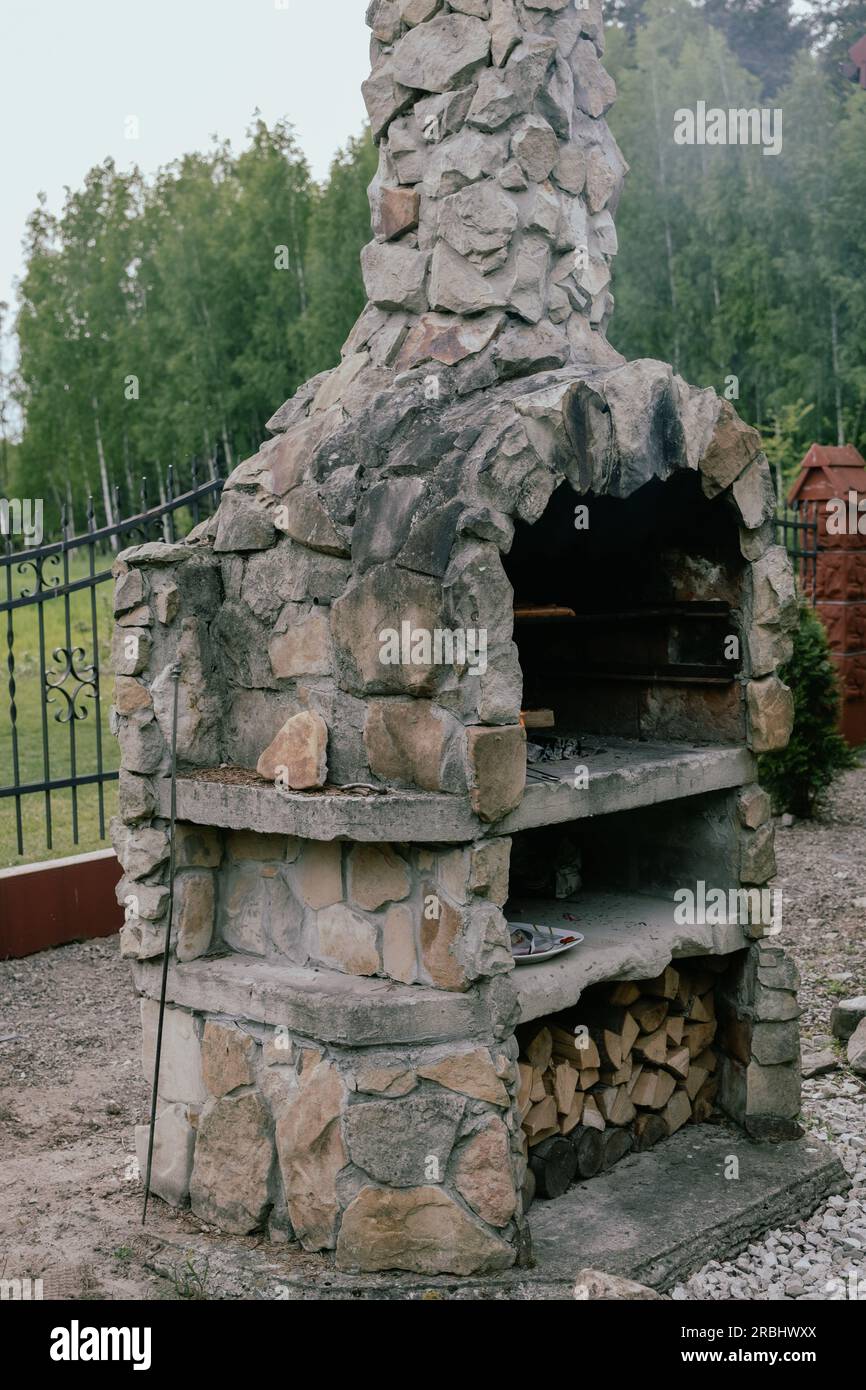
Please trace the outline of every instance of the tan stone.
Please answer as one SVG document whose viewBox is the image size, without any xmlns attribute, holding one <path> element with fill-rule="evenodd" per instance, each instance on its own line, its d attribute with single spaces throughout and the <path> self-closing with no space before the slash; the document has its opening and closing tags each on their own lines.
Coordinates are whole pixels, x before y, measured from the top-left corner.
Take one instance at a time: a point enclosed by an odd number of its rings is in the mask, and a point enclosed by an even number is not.
<svg viewBox="0 0 866 1390">
<path fill-rule="evenodd" d="M 334 1064 L 323 1061 L 303 1071 L 299 1090 L 287 1099 L 278 1116 L 276 1128 L 277 1153 L 284 1185 L 287 1207 L 297 1238 L 306 1250 L 330 1249 L 335 1245 L 335 1228 L 339 1207 L 336 1192 L 336 1177 L 347 1161 L 340 1128 L 340 1116 L 344 1105 L 345 1089 Z"/>
<path fill-rule="evenodd" d="M 422 963 L 432 982 L 442 988 L 452 990 L 465 990 L 469 982 L 464 968 L 453 952 L 454 945 L 463 936 L 463 925 L 461 913 L 442 898 L 431 884 L 425 887 L 425 908 L 421 923 L 421 953 Z M 438 916 L 427 916 L 432 899 L 434 906 L 438 906 Z"/>
<path fill-rule="evenodd" d="M 451 899 L 462 904 L 468 903 L 471 893 L 469 883 L 471 867 L 470 851 L 461 848 L 447 851 L 437 856 L 436 877 L 438 882 Z"/>
<path fill-rule="evenodd" d="M 508 1107 L 510 1103 L 508 1092 L 499 1077 L 486 1049 L 479 1048 L 471 1051 L 455 1054 L 437 1062 L 417 1067 L 418 1075 L 456 1092 L 503 1107 Z"/>
<path fill-rule="evenodd" d="M 739 817 L 742 825 L 750 829 L 756 829 L 770 819 L 771 813 L 771 805 L 769 795 L 756 783 L 742 788 L 739 793 L 737 805 Z"/>
<path fill-rule="evenodd" d="M 776 863 L 774 849 L 775 827 L 770 821 L 755 830 L 745 830 L 741 832 L 740 869 L 741 882 L 749 884 L 764 884 L 776 874 Z"/>
<path fill-rule="evenodd" d="M 382 927 L 382 956 L 384 973 L 391 979 L 402 983 L 411 984 L 416 982 L 418 975 L 418 966 L 413 914 L 409 907 L 396 905 L 389 908 Z"/>
<path fill-rule="evenodd" d="M 510 1160 L 510 1140 L 508 1131 L 502 1121 L 494 1117 L 461 1151 L 457 1162 L 455 1184 L 461 1195 L 483 1220 L 496 1227 L 506 1226 L 513 1216 L 516 1206 L 516 1194 Z"/>
<path fill-rule="evenodd" d="M 585 1268 L 579 1271 L 575 1280 L 574 1295 L 577 1299 L 591 1301 L 633 1301 L 642 1300 L 647 1301 L 660 1300 L 664 1297 L 653 1289 L 640 1283 L 601 1271 Z"/>
<path fill-rule="evenodd" d="M 470 887 L 473 893 L 483 897 L 499 906 L 504 906 L 509 894 L 509 876 L 511 841 L 507 836 L 480 843 L 473 847 L 471 858 Z"/>
<path fill-rule="evenodd" d="M 191 1208 L 197 1217 L 227 1233 L 246 1234 L 261 1228 L 269 1209 L 269 1178 L 273 1156 L 272 1124 L 269 1112 L 258 1095 L 253 1093 L 235 1097 L 222 1097 L 206 1109 L 200 1120 L 190 1187 Z"/>
<path fill-rule="evenodd" d="M 526 732 L 518 725 L 501 727 L 474 726 L 467 730 L 469 763 L 471 771 L 471 805 L 476 814 L 485 822 L 495 822 L 519 805 L 522 799 L 526 781 Z"/>
<path fill-rule="evenodd" d="M 207 1090 L 204 1084 L 198 1026 L 193 1015 L 182 1009 L 169 1006 L 165 1009 L 159 1087 L 160 1099 L 170 1102 L 180 1102 L 192 1105 L 203 1105 L 207 1098 Z M 155 1000 L 142 998 L 140 1002 L 142 1033 L 142 1073 L 148 1080 L 153 1076 L 159 1005 Z"/>
<path fill-rule="evenodd" d="M 292 860 L 297 857 L 301 844 L 295 837 L 276 834 L 266 834 L 242 830 L 229 832 L 227 836 L 226 847 L 229 858 L 235 862 L 254 861 L 258 862 Z"/>
<path fill-rule="evenodd" d="M 343 904 L 336 904 L 319 912 L 317 922 L 320 960 L 346 973 L 361 976 L 376 974 L 380 966 L 376 929 L 371 923 Z"/>
<path fill-rule="evenodd" d="M 762 753 L 784 748 L 787 744 L 793 728 L 794 710 L 793 693 L 775 676 L 769 676 L 763 679 L 750 681 L 747 686 L 747 703 L 749 719 L 749 745 L 755 753 Z"/>
<path fill-rule="evenodd" d="M 152 697 L 147 687 L 141 682 L 132 677 L 118 675 L 115 684 L 114 704 L 120 714 L 126 715 L 133 714 L 136 710 L 152 708 Z"/>
<path fill-rule="evenodd" d="M 277 678 L 291 678 L 302 675 L 328 674 L 331 668 L 330 643 L 330 626 L 326 608 L 314 607 L 306 617 L 292 623 L 288 630 L 274 635 L 267 646 L 272 672 Z"/>
<path fill-rule="evenodd" d="M 464 1275 L 506 1269 L 514 1262 L 515 1252 L 511 1247 L 478 1224 L 441 1188 L 432 1186 L 398 1189 L 364 1187 L 343 1214 L 335 1259 L 339 1268 L 362 1271 L 399 1269 L 426 1274 L 449 1273 Z"/>
<path fill-rule="evenodd" d="M 191 961 L 205 954 L 211 945 L 215 915 L 215 894 L 213 876 L 210 870 L 189 870 L 178 875 L 175 882 L 174 923 L 177 932 L 176 949 L 177 957 L 180 962 Z"/>
<path fill-rule="evenodd" d="M 411 880 L 406 862 L 388 844 L 360 844 L 351 851 L 348 862 L 350 898 L 355 905 L 366 911 L 374 911 L 388 902 L 398 902 L 407 896 L 411 887 Z"/>
<path fill-rule="evenodd" d="M 220 865 L 222 857 L 222 839 L 219 831 L 214 828 L 182 822 L 176 822 L 175 846 L 176 867 L 216 868 Z"/>
<path fill-rule="evenodd" d="M 255 1041 L 236 1026 L 218 1023 L 212 1020 L 206 1020 L 202 1041 L 202 1064 L 205 1083 L 210 1093 L 216 1097 L 221 1097 L 242 1086 L 252 1084 L 254 1077 L 253 1063 L 256 1049 Z"/>
<path fill-rule="evenodd" d="M 409 1093 L 417 1084 L 416 1074 L 412 1068 L 402 1067 L 371 1067 L 363 1067 L 356 1075 L 356 1086 L 360 1092 L 384 1095 L 390 1097 L 398 1097 Z"/>
<path fill-rule="evenodd" d="M 342 845 L 338 842 L 316 842 L 308 841 L 303 846 L 297 870 L 297 885 L 304 903 L 316 911 L 341 901 L 343 895 L 342 870 Z"/>
<path fill-rule="evenodd" d="M 699 465 L 704 491 L 708 497 L 715 496 L 733 483 L 745 470 L 761 451 L 761 438 L 756 430 L 741 420 L 728 401 L 722 400 L 710 444 Z"/>
<path fill-rule="evenodd" d="M 371 701 L 364 733 L 364 742 L 372 772 L 387 782 L 417 787 L 432 791 L 441 790 L 440 770 L 445 736 L 445 725 L 434 717 L 432 704 L 428 701 L 416 700 L 406 701 Z"/>
<path fill-rule="evenodd" d="M 288 789 L 301 790 L 324 786 L 327 776 L 326 756 L 328 732 L 326 723 L 318 713 L 303 710 L 287 720 L 271 743 L 260 756 L 257 765 L 258 775 L 270 781 L 279 781 L 280 785 Z"/>
</svg>

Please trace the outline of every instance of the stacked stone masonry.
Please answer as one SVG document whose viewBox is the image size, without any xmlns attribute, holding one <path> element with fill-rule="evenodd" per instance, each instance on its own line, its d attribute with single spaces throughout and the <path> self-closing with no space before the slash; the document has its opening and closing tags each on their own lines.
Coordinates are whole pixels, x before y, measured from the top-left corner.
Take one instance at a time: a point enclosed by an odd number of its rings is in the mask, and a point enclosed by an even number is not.
<svg viewBox="0 0 866 1390">
<path fill-rule="evenodd" d="M 340 365 L 305 384 L 268 422 L 269 439 L 228 478 L 218 511 L 181 544 L 135 546 L 115 562 L 114 722 L 121 749 L 120 814 L 114 828 L 127 919 L 121 940 L 141 986 L 147 1067 L 168 901 L 169 838 L 163 793 L 168 772 L 175 671 L 179 671 L 178 768 L 231 783 L 236 772 L 326 802 L 338 825 L 340 789 L 362 784 L 374 797 L 409 791 L 464 799 L 484 830 L 464 845 L 421 843 L 408 816 L 400 844 L 304 839 L 184 824 L 178 827 L 170 1000 L 156 1142 L 156 1192 L 228 1231 L 267 1228 L 312 1250 L 334 1250 L 343 1268 L 467 1272 L 501 1269 L 526 1253 L 526 1226 L 519 1199 L 526 1161 L 516 1106 L 519 999 L 505 916 L 511 842 L 497 830 L 525 795 L 526 746 L 512 588 L 503 566 L 520 525 L 538 522 L 559 489 L 625 501 L 644 487 L 686 478 L 713 507 L 737 557 L 729 604 L 742 649 L 727 739 L 758 753 L 783 746 L 791 731 L 792 697 L 775 672 L 788 655 L 798 607 L 788 558 L 773 542 L 773 486 L 759 438 L 714 391 L 690 387 L 661 361 L 626 362 L 606 341 L 616 206 L 626 166 L 603 118 L 616 93 L 602 66 L 603 30 L 599 0 L 373 0 L 371 75 L 363 90 L 381 159 L 370 192 L 374 238 L 361 257 L 368 304 L 345 345 Z M 777 946 L 747 944 L 742 983 L 724 1003 L 731 1041 L 722 1103 L 745 1127 L 770 1133 L 791 1125 L 797 1109 L 794 982 Z M 774 874 L 770 804 L 752 784 L 725 796 L 714 831 L 721 887 L 763 886 Z M 484 629 L 485 669 L 460 656 L 382 664 L 380 634 Z"/>
</svg>

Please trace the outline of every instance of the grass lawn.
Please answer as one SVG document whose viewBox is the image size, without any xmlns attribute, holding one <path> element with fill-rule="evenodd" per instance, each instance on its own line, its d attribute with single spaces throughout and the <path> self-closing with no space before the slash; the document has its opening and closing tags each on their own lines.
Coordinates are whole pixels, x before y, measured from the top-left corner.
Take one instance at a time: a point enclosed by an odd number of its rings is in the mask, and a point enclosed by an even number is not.
<svg viewBox="0 0 866 1390">
<path fill-rule="evenodd" d="M 68 714 L 67 700 L 59 693 L 44 705 L 41 690 L 39 624 L 41 611 L 44 633 L 45 666 L 50 679 L 58 679 L 65 666 L 65 658 L 53 656 L 57 648 L 70 646 L 84 648 L 75 661 L 80 671 L 94 660 L 91 593 L 95 596 L 102 736 L 103 770 L 117 769 L 119 748 L 108 727 L 108 715 L 113 696 L 113 677 L 109 669 L 113 586 L 110 580 L 68 596 L 69 642 L 67 638 L 67 601 L 61 597 L 0 614 L 0 644 L 4 656 L 0 678 L 0 789 L 14 784 L 13 743 L 6 658 L 10 615 L 13 627 L 17 718 L 18 781 L 23 784 L 47 780 L 42 739 L 47 738 L 49 772 L 52 779 L 69 777 L 71 768 L 70 724 L 57 719 Z M 15 797 L 0 797 L 0 868 L 107 847 L 110 841 L 100 838 L 98 788 L 94 785 L 77 788 L 78 838 L 73 829 L 73 790 L 29 794 L 20 800 L 25 853 L 18 855 Z M 86 718 L 75 720 L 75 762 L 79 775 L 97 772 L 96 701 L 83 690 L 75 702 L 78 711 L 86 710 Z M 69 554 L 69 581 L 88 575 L 90 562 L 86 547 Z M 32 567 L 20 575 L 12 568 L 12 596 L 35 589 Z M 103 784 L 105 832 L 116 807 L 116 781 Z M 56 578 L 63 584 L 62 557 L 58 563 L 45 563 L 44 584 Z M 93 558 L 96 573 L 110 569 L 111 554 L 103 551 Z M 0 600 L 8 599 L 6 568 L 0 571 Z M 48 845 L 46 804 L 50 800 L 52 843 Z M 64 686 L 71 695 L 77 682 L 69 678 Z"/>
</svg>

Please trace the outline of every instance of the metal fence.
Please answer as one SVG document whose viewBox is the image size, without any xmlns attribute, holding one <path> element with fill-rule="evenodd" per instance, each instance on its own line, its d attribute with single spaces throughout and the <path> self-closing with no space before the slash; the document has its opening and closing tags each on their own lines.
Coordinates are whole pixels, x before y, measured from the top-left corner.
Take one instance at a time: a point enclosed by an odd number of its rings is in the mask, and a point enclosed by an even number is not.
<svg viewBox="0 0 866 1390">
<path fill-rule="evenodd" d="M 103 689 L 100 644 L 110 638 L 108 619 L 100 620 L 98 590 L 110 581 L 113 553 L 130 544 L 156 540 L 174 541 L 215 509 L 223 484 L 222 478 L 199 483 L 193 468 L 191 489 L 175 496 L 173 473 L 169 468 L 164 499 L 157 506 L 148 506 L 145 483 L 140 492 L 140 511 L 126 519 L 98 528 L 92 497 L 88 507 L 86 532 L 73 536 L 66 511 L 61 512 L 60 540 L 14 552 L 8 535 L 0 559 L 0 632 L 5 625 L 8 702 L 5 720 L 0 721 L 0 817 L 9 803 L 14 808 L 17 855 L 25 854 L 25 798 L 41 797 L 45 847 L 54 849 L 56 795 L 67 794 L 72 844 L 80 844 L 80 788 L 95 787 L 98 838 L 105 839 L 105 785 L 118 777 L 117 770 L 106 765 Z M 89 719 L 92 735 L 85 743 L 76 726 Z M 27 641 L 19 663 L 18 637 Z M 121 515 L 115 492 L 115 515 Z"/>
<path fill-rule="evenodd" d="M 785 547 L 793 563 L 802 599 L 814 607 L 817 600 L 817 586 L 818 556 L 820 552 L 818 510 L 820 503 L 816 500 L 807 500 L 795 503 L 794 507 L 781 509 L 777 514 L 775 523 L 777 543 Z"/>
</svg>

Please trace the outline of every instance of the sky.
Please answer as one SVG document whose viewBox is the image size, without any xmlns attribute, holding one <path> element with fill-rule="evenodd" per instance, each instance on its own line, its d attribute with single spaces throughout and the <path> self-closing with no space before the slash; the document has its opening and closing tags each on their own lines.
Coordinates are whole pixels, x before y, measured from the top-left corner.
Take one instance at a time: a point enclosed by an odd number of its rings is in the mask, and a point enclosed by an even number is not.
<svg viewBox="0 0 866 1390">
<path fill-rule="evenodd" d="M 122 170 L 137 164 L 148 175 L 181 154 L 206 147 L 213 133 L 239 147 L 257 106 L 269 124 L 284 116 L 292 123 L 316 178 L 323 178 L 337 149 L 361 130 L 365 114 L 359 86 L 369 71 L 369 32 L 364 21 L 366 0 L 0 0 L 0 299 L 12 303 L 13 279 L 22 269 L 21 240 L 27 218 L 43 190 L 53 211 L 62 208 L 64 186 L 79 187 L 88 169 L 111 155 Z M 135 127 L 130 118 L 138 120 L 138 139 L 126 137 Z"/>
</svg>

